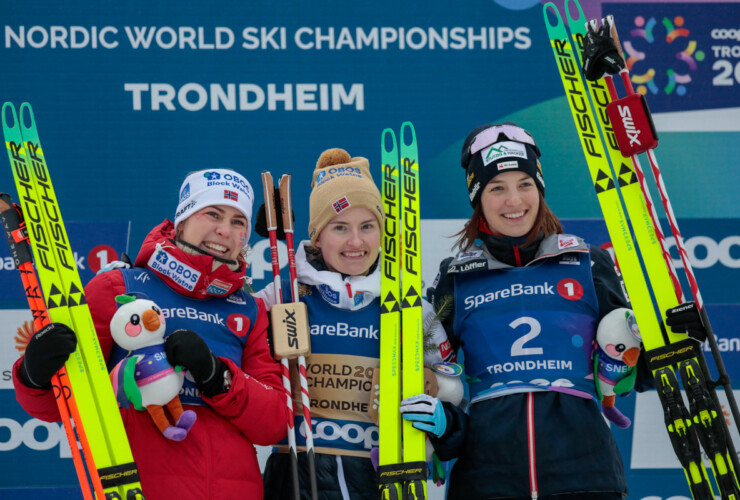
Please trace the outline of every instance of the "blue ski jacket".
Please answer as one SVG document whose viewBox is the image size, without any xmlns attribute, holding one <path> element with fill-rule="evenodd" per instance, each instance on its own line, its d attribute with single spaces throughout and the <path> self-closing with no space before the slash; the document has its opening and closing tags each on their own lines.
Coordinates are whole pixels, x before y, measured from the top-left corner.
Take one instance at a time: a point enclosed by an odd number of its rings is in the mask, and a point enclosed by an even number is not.
<svg viewBox="0 0 740 500">
<path fill-rule="evenodd" d="M 628 307 L 621 280 L 607 251 L 589 246 L 575 236 L 555 234 L 520 248 L 523 238 L 518 239 L 481 234 L 482 244 L 441 262 L 440 271 L 428 295 L 435 304 L 452 296 L 453 309 L 442 322 L 455 349 L 462 348 L 473 401 L 468 411 L 444 402 L 448 423 L 447 432 L 440 438 L 431 440 L 441 460 L 458 459 L 451 472 L 448 499 L 540 497 L 553 494 L 610 492 L 626 496 L 628 491 L 619 449 L 601 413 L 598 401 L 588 394 L 593 375 L 584 373 L 598 320 L 615 308 Z"/>
</svg>

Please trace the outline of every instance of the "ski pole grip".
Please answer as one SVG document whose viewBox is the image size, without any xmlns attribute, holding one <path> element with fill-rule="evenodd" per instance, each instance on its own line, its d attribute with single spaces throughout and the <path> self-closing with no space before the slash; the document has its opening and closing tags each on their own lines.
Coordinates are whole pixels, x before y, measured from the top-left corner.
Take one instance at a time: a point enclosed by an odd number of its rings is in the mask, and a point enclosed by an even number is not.
<svg viewBox="0 0 740 500">
<path fill-rule="evenodd" d="M 276 359 L 286 358 L 291 359 L 310 355 L 310 333 L 306 305 L 300 301 L 290 303 L 274 304 L 271 309 L 272 336 L 274 354 Z"/>
<path fill-rule="evenodd" d="M 27 232 L 25 228 L 25 224 L 22 224 L 20 213 L 14 204 L 9 194 L 5 193 L 0 193 L 0 218 L 6 237 L 14 264 L 18 268 L 21 264 L 32 261 L 32 257 L 30 248 L 27 242 Z"/>
<path fill-rule="evenodd" d="M 290 186 L 291 180 L 291 174 L 283 174 L 280 179 L 278 185 L 281 207 L 280 205 L 283 228 L 284 232 L 293 232 L 294 227 L 293 218 Z"/>
<path fill-rule="evenodd" d="M 272 176 L 269 171 L 263 171 L 261 174 L 261 178 L 263 186 L 263 192 L 264 196 L 266 223 L 268 231 L 272 231 L 276 230 L 277 226 L 276 209 L 274 201 L 275 200 L 274 193 L 274 185 Z"/>
</svg>

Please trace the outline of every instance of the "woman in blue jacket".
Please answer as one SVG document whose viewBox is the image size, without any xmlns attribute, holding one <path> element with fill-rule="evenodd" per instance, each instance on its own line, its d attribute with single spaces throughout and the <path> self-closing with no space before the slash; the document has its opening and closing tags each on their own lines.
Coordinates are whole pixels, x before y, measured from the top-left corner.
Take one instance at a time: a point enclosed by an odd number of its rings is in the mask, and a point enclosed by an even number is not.
<svg viewBox="0 0 740 500">
<path fill-rule="evenodd" d="M 602 317 L 614 309 L 627 306 L 620 279 L 608 252 L 588 245 L 579 237 L 562 233 L 561 223 L 544 202 L 545 185 L 539 160 L 540 152 L 529 132 L 511 123 L 499 125 L 483 125 L 473 130 L 464 142 L 462 156 L 473 215 L 458 236 L 459 254 L 442 262 L 434 288 L 429 289 L 429 297 L 436 304 L 452 301 L 452 309 L 442 322 L 454 347 L 462 347 L 471 400 L 468 414 L 453 405 L 422 395 L 404 401 L 403 416 L 427 431 L 441 460 L 458 459 L 450 476 L 448 499 L 507 498 L 620 499 L 628 493 L 620 452 L 602 415 L 596 396 L 591 359 L 596 330 Z"/>
</svg>

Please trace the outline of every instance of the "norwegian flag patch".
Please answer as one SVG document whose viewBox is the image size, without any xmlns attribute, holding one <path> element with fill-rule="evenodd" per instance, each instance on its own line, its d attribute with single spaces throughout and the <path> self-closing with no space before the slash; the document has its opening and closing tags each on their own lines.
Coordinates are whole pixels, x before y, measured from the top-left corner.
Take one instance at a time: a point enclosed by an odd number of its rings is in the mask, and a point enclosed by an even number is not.
<svg viewBox="0 0 740 500">
<path fill-rule="evenodd" d="M 346 196 L 343 196 L 343 197 L 339 199 L 332 204 L 332 206 L 336 213 L 338 214 L 345 210 L 346 209 L 351 206 Z"/>
<path fill-rule="evenodd" d="M 238 201 L 238 193 L 234 191 L 226 190 L 224 190 L 224 199 L 230 199 L 228 200 Z"/>
</svg>

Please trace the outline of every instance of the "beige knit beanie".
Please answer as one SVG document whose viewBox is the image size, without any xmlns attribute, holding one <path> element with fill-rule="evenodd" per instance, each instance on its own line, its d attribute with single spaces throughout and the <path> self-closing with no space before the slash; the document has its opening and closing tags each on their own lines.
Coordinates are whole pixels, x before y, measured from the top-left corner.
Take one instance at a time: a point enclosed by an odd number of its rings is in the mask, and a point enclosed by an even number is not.
<svg viewBox="0 0 740 500">
<path fill-rule="evenodd" d="M 347 151 L 337 148 L 324 151 L 319 158 L 312 179 L 312 191 L 310 197 L 310 218 L 308 228 L 311 245 L 315 245 L 317 239 L 322 230 L 334 216 L 351 207 L 364 207 L 371 211 L 377 219 L 382 234 L 384 216 L 381 197 L 369 171 L 369 161 L 363 157 L 351 158 Z"/>
</svg>

